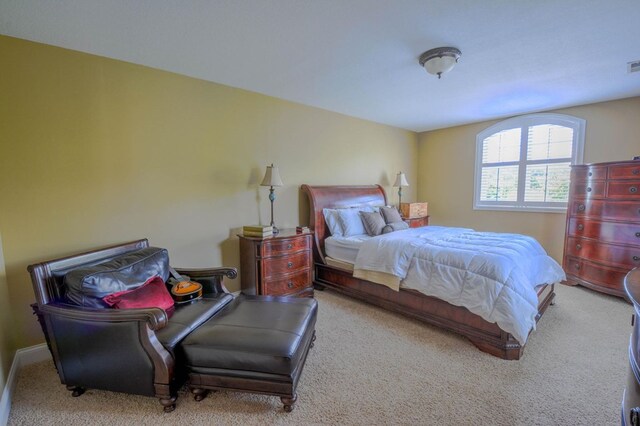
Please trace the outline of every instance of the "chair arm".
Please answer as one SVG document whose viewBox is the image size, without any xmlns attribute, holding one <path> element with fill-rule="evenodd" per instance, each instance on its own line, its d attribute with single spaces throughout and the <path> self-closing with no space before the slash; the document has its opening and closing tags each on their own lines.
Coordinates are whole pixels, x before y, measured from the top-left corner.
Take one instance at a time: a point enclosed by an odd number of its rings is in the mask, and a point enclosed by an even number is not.
<svg viewBox="0 0 640 426">
<path fill-rule="evenodd" d="M 168 321 L 167 313 L 163 309 L 159 308 L 129 309 L 101 309 L 82 307 L 72 305 L 55 303 L 37 306 L 42 313 L 83 321 L 96 322 L 131 322 L 135 321 L 148 323 L 150 330 L 157 330 L 165 327 Z"/>
<path fill-rule="evenodd" d="M 89 308 L 59 303 L 35 305 L 34 310 L 40 321 L 62 382 L 68 386 L 103 389 L 145 395 L 155 396 L 162 399 L 171 399 L 175 362 L 174 358 L 157 339 L 155 332 L 168 324 L 167 312 L 159 308 L 133 309 L 103 309 Z M 106 358 L 116 360 L 115 362 L 105 362 Z"/>
<path fill-rule="evenodd" d="M 234 279 L 237 278 L 237 268 L 217 267 L 211 268 L 202 268 L 198 269 L 182 268 L 175 268 L 177 272 L 188 276 L 193 280 L 203 285 L 203 294 L 230 293 L 223 284 L 223 278 L 226 277 L 230 279 Z"/>
</svg>

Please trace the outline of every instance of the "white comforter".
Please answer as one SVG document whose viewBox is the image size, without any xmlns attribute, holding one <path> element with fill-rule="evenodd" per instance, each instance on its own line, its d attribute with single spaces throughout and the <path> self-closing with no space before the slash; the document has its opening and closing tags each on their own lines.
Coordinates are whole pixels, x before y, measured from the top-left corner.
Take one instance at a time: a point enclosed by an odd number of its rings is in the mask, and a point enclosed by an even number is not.
<svg viewBox="0 0 640 426">
<path fill-rule="evenodd" d="M 538 300 L 535 287 L 541 284 L 551 284 L 565 279 L 564 271 L 545 251 L 534 238 L 517 234 L 478 232 L 471 229 L 430 226 L 389 233 L 363 242 L 355 262 L 355 268 L 392 274 L 401 279 L 400 287 L 414 289 L 426 295 L 433 296 L 458 306 L 463 306 L 488 321 L 497 323 L 500 328 L 512 334 L 523 345 L 530 331 L 535 328 Z"/>
</svg>

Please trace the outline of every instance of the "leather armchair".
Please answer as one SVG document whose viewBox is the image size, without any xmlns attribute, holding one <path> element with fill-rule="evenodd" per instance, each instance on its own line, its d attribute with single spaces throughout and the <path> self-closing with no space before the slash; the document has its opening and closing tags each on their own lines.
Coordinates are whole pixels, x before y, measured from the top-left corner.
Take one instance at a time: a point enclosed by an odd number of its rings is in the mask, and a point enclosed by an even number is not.
<svg viewBox="0 0 640 426">
<path fill-rule="evenodd" d="M 178 273 L 185 274 L 203 285 L 203 298 L 179 308 L 171 315 L 159 308 L 117 310 L 85 307 L 70 304 L 64 297 L 64 277 L 70 270 L 103 263 L 121 255 L 148 247 L 148 241 L 144 239 L 32 265 L 27 268 L 31 275 L 36 301 L 32 306 L 39 320 L 61 381 L 71 391 L 73 396 L 79 396 L 88 388 L 116 391 L 158 397 L 166 412 L 174 410 L 177 391 L 187 377 L 180 362 L 175 361 L 181 352 L 174 349 L 190 332 L 217 312 L 233 299 L 223 284 L 223 278 L 237 278 L 237 272 L 234 268 L 178 269 Z"/>
</svg>

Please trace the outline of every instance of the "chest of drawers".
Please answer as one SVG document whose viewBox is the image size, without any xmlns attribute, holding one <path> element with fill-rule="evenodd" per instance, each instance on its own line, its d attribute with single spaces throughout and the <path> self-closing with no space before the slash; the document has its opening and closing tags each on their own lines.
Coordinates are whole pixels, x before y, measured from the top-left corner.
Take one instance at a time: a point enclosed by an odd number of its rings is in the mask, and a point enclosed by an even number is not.
<svg viewBox="0 0 640 426">
<path fill-rule="evenodd" d="M 262 239 L 240 236 L 241 289 L 243 293 L 257 295 L 313 297 L 312 273 L 312 233 L 297 234 L 294 229 L 282 229 L 278 235 Z"/>
<path fill-rule="evenodd" d="M 563 262 L 568 284 L 579 284 L 606 293 L 624 297 L 623 280 L 628 271 L 640 265 L 640 161 L 617 162 L 572 166 Z"/>
</svg>

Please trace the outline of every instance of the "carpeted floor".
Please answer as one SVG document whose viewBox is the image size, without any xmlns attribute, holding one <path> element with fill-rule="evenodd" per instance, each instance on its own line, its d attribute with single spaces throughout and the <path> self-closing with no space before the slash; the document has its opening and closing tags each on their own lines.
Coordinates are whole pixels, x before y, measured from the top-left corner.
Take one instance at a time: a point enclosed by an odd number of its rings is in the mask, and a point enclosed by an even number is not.
<svg viewBox="0 0 640 426">
<path fill-rule="evenodd" d="M 165 415 L 156 399 L 92 390 L 74 399 L 59 381 L 53 365 L 49 362 L 24 367 L 19 376 L 8 425 L 74 424 L 135 425 L 181 424 L 186 425 L 340 424 L 475 425 L 614 425 L 620 423 L 620 405 L 627 372 L 627 352 L 632 307 L 622 300 L 577 287 L 557 286 L 557 304 L 550 307 L 531 336 L 521 361 L 504 361 L 482 353 L 462 337 L 339 295 L 331 291 L 315 292 L 320 305 L 316 346 L 311 350 L 298 389 L 298 402 L 293 413 L 284 413 L 279 398 L 238 393 L 218 392 L 198 403 L 185 391 L 180 392 L 176 411 Z"/>
</svg>

